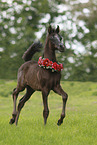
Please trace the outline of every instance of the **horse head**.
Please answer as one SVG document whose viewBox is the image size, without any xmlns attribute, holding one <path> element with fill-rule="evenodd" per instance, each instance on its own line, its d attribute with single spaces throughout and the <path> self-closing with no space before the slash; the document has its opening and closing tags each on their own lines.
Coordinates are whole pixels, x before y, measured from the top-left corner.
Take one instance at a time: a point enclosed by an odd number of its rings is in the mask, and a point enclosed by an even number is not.
<svg viewBox="0 0 97 145">
<path fill-rule="evenodd" d="M 62 41 L 62 36 L 60 34 L 60 29 L 58 25 L 56 29 L 54 29 L 50 26 L 52 25 L 50 25 L 48 29 L 48 37 L 51 43 L 52 46 L 53 44 L 53 48 L 56 50 L 59 50 L 60 52 L 64 52 L 65 48 L 65 46 Z"/>
</svg>

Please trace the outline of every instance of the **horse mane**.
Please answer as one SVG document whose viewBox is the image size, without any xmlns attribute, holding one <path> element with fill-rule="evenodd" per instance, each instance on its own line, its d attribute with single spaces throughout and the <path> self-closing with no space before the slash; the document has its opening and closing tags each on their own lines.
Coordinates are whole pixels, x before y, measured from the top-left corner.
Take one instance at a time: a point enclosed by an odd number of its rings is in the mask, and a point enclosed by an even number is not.
<svg viewBox="0 0 97 145">
<path fill-rule="evenodd" d="M 22 58 L 26 63 L 26 61 L 30 61 L 35 53 L 40 51 L 40 48 L 42 48 L 42 42 L 41 44 L 39 40 L 38 42 L 34 42 L 24 53 L 22 57 Z"/>
</svg>

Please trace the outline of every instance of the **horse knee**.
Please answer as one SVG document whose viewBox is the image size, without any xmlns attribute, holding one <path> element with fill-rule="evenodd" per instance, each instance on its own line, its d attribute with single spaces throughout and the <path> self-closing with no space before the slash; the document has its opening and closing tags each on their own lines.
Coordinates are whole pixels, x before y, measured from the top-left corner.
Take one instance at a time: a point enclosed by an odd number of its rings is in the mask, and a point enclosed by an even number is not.
<svg viewBox="0 0 97 145">
<path fill-rule="evenodd" d="M 66 92 L 66 101 L 68 98 L 68 94 Z"/>
<path fill-rule="evenodd" d="M 69 94 L 65 93 L 62 98 L 63 98 L 63 101 L 67 101 L 68 97 L 68 95 Z"/>
</svg>

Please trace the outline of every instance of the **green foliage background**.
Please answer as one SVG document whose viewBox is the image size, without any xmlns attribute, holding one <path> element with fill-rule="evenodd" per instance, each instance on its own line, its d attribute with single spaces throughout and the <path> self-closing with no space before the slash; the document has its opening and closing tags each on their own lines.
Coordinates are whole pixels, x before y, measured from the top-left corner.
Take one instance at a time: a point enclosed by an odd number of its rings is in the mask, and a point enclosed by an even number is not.
<svg viewBox="0 0 97 145">
<path fill-rule="evenodd" d="M 38 39 L 45 44 L 45 40 L 47 31 L 47 28 L 51 23 L 55 28 L 56 24 L 60 26 L 62 37 L 63 35 L 63 40 L 66 46 L 66 52 L 61 54 L 62 53 L 57 52 L 57 56 L 58 60 L 64 64 L 64 69 L 62 73 L 62 80 L 67 80 L 90 81 L 97 81 L 97 14 L 96 16 L 97 10 L 97 4 L 95 0 L 85 1 L 84 2 L 75 0 L 53 0 L 55 1 L 47 0 L 23 0 L 19 1 L 13 0 L 8 1 L 6 0 L 1 0 L 0 3 L 0 78 L 7 79 L 14 79 L 17 77 L 17 73 L 18 69 L 23 62 L 22 56 L 24 52 L 34 41 Z M 38 60 L 38 56 L 42 55 L 43 49 L 42 52 L 35 54 L 34 59 Z M 80 50 L 84 48 L 84 52 Z"/>
</svg>

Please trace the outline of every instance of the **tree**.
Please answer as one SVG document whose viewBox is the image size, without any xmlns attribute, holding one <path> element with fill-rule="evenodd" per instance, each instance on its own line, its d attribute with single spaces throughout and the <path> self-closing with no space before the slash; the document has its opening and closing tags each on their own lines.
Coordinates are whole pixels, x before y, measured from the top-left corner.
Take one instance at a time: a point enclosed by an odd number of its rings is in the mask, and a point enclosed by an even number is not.
<svg viewBox="0 0 97 145">
<path fill-rule="evenodd" d="M 97 14 L 97 5 L 95 0 L 91 0 L 85 3 L 78 3 L 73 5 L 72 14 L 75 15 L 78 13 L 76 20 L 77 33 L 73 39 L 73 42 L 75 39 L 79 42 L 84 46 L 84 50 L 85 50 L 84 54 L 80 56 L 77 62 L 80 64 L 76 66 L 76 62 L 75 65 L 74 71 L 78 73 L 76 74 L 78 77 L 75 79 L 85 81 L 97 81 L 97 49 L 97 17 L 96 12 Z M 81 79 L 77 79 L 79 78 L 80 78 L 78 75 L 79 73 L 82 78 Z M 82 63 L 79 63 L 80 62 Z"/>
<path fill-rule="evenodd" d="M 25 50 L 36 40 L 37 36 L 37 32 L 43 29 L 45 30 L 44 26 L 46 26 L 47 21 L 48 23 L 48 24 L 52 21 L 53 17 L 58 15 L 58 13 L 56 12 L 54 12 L 55 6 L 51 7 L 50 3 L 48 0 L 38 1 L 39 0 L 32 1 L 28 0 L 24 0 L 18 1 L 20 0 L 15 1 L 15 0 L 8 2 L 10 1 L 3 0 L 0 5 L 1 12 L 0 19 L 0 31 L 1 29 L 0 38 L 0 51 L 1 49 L 0 56 L 0 65 L 1 69 L 0 74 L 0 78 L 16 78 L 17 71 L 20 65 L 23 63 L 22 56 Z M 41 21 L 46 17 L 48 17 L 48 20 L 46 20 L 46 23 Z M 34 58 L 38 59 L 38 55 Z"/>
<path fill-rule="evenodd" d="M 97 14 L 97 9 L 95 0 L 86 1 L 74 0 L 53 0 L 55 1 L 47 0 L 41 0 L 43 1 L 36 0 L 30 1 L 32 0 L 24 0 L 18 1 L 12 0 L 8 1 L 6 0 L 2 0 L 0 6 L 1 13 L 0 14 L 0 69 L 1 67 L 0 74 L 0 78 L 9 78 L 11 79 L 16 78 L 17 71 L 20 65 L 23 63 L 22 56 L 24 52 L 35 40 L 40 39 L 43 44 L 46 36 L 47 31 L 46 30 L 49 24 L 55 25 L 59 24 L 61 29 L 61 33 L 64 39 L 63 40 L 66 46 L 66 51 L 63 53 L 57 53 L 58 61 L 63 62 L 64 66 L 64 70 L 62 71 L 63 75 L 63 80 L 75 80 L 86 81 L 90 80 L 93 81 L 97 81 L 97 76 L 96 78 L 97 70 L 97 51 L 96 53 L 97 47 L 97 23 L 96 21 L 97 17 L 96 12 Z M 34 59 L 38 60 L 38 58 L 41 55 L 37 53 L 34 57 Z"/>
<path fill-rule="evenodd" d="M 66 45 L 68 49 L 69 47 L 69 51 L 68 56 L 66 53 L 67 59 L 64 58 L 64 55 L 62 59 L 66 61 L 65 64 L 67 64 L 66 68 L 64 69 L 65 79 L 71 80 L 88 81 L 97 81 L 97 39 L 97 14 L 96 16 L 97 10 L 97 5 L 95 0 L 85 1 L 71 0 L 67 0 L 66 3 L 63 2 L 65 8 L 65 12 L 61 10 L 61 17 L 62 19 L 67 21 L 65 23 L 61 20 L 60 22 L 65 25 L 64 26 L 63 30 L 66 32 L 63 34 L 66 39 Z M 70 50 L 72 50 L 73 51 L 71 55 Z M 62 7 L 62 2 L 61 5 Z"/>
</svg>

